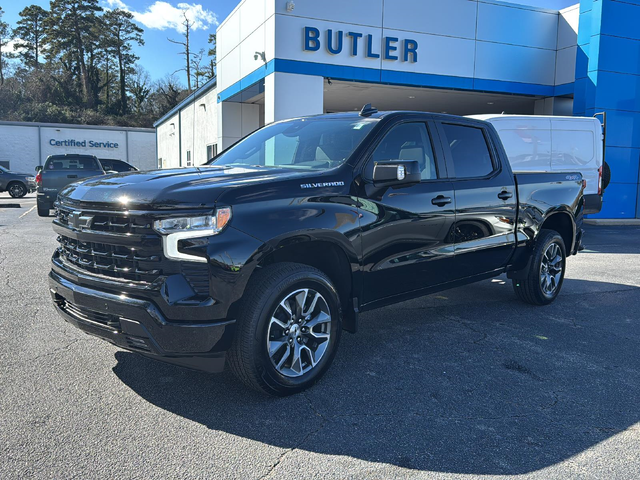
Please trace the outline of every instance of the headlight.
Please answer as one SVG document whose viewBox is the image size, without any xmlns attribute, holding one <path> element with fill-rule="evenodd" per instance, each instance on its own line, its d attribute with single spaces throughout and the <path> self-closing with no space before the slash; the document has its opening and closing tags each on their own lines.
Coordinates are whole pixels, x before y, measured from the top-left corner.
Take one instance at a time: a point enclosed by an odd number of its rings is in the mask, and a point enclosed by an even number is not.
<svg viewBox="0 0 640 480">
<path fill-rule="evenodd" d="M 206 258 L 188 254 L 179 251 L 178 244 L 182 240 L 204 237 L 217 234 L 228 224 L 231 218 L 231 207 L 217 208 L 215 214 L 203 216 L 173 218 L 154 221 L 154 230 L 163 235 L 162 239 L 163 243 L 163 250 L 166 257 L 171 260 L 201 262 L 207 262 Z"/>
<path fill-rule="evenodd" d="M 26 176 L 26 180 L 29 182 L 35 182 L 35 177 L 31 176 L 27 177 Z"/>
<path fill-rule="evenodd" d="M 164 235 L 168 235 L 180 232 L 190 232 L 202 234 L 217 234 L 224 228 L 231 218 L 231 209 L 228 207 L 216 209 L 215 215 L 173 218 L 158 220 L 154 221 L 154 230 Z"/>
</svg>

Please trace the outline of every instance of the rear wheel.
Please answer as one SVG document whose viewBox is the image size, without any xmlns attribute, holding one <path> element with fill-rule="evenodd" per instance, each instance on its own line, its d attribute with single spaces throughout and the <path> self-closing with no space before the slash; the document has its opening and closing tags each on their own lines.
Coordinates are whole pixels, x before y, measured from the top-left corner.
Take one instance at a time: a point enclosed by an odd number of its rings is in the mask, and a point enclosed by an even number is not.
<svg viewBox="0 0 640 480">
<path fill-rule="evenodd" d="M 37 212 L 40 217 L 48 217 L 50 213 L 50 205 L 42 202 L 37 201 Z"/>
<path fill-rule="evenodd" d="M 257 273 L 247 287 L 239 317 L 234 343 L 228 354 L 228 362 L 233 373 L 248 386 L 272 395 L 284 396 L 299 392 L 309 387 L 321 377 L 329 367 L 337 350 L 341 332 L 341 314 L 338 294 L 327 276 L 319 270 L 305 265 L 290 263 L 282 263 L 270 266 Z"/>
<path fill-rule="evenodd" d="M 25 196 L 27 194 L 28 190 L 26 186 L 22 183 L 18 182 L 14 182 L 10 184 L 9 183 L 8 189 L 7 189 L 11 197 L 16 198 L 21 198 Z"/>
<path fill-rule="evenodd" d="M 514 291 L 520 300 L 535 305 L 545 305 L 554 301 L 561 289 L 564 279 L 566 263 L 566 252 L 563 239 L 557 231 L 542 229 L 539 235 L 528 266 L 523 279 L 512 279 Z"/>
</svg>

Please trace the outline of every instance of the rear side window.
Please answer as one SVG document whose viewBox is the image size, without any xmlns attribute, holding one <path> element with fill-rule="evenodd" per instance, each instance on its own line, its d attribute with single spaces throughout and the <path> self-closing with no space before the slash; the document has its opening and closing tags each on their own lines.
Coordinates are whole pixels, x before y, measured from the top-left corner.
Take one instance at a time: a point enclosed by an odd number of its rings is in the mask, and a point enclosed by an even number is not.
<svg viewBox="0 0 640 480">
<path fill-rule="evenodd" d="M 64 157 L 53 157 L 48 159 L 43 170 L 103 170 L 96 159 L 92 157 L 70 157 L 72 158 Z"/>
<path fill-rule="evenodd" d="M 493 172 L 494 167 L 487 143 L 482 129 L 474 127 L 462 125 L 446 124 L 442 123 L 442 129 L 446 139 L 445 146 L 449 147 L 450 154 L 453 164 L 456 178 L 474 178 L 487 176 Z"/>
</svg>

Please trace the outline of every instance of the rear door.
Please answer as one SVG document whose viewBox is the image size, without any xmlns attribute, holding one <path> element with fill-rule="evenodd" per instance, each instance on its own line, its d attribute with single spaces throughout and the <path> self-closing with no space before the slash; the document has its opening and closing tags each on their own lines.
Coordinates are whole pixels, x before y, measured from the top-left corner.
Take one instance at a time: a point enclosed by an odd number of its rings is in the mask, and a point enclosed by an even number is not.
<svg viewBox="0 0 640 480">
<path fill-rule="evenodd" d="M 512 254 L 515 244 L 515 232 L 517 208 L 515 181 L 509 167 L 501 164 L 498 150 L 493 146 L 499 139 L 491 130 L 481 124 L 462 121 L 437 121 L 438 128 L 447 164 L 447 168 L 455 191 L 456 213 L 454 233 L 455 267 L 457 279 L 492 271 L 504 267 Z"/>
<path fill-rule="evenodd" d="M 455 218 L 453 185 L 448 179 L 443 155 L 438 142 L 434 142 L 435 125 L 426 118 L 396 123 L 383 133 L 380 140 L 369 155 L 362 174 L 366 183 L 363 195 L 359 198 L 361 222 L 364 278 L 363 304 L 447 282 L 451 279 L 453 263 L 453 238 L 451 234 Z M 377 189 L 370 182 L 375 161 L 398 160 L 417 160 L 421 168 L 422 182 L 408 187 Z"/>
</svg>

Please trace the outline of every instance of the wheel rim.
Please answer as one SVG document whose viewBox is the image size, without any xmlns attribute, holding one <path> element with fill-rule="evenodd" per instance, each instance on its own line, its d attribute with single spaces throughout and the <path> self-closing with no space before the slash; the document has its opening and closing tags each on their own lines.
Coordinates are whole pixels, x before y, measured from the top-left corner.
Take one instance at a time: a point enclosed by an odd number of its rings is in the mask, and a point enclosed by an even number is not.
<svg viewBox="0 0 640 480">
<path fill-rule="evenodd" d="M 14 197 L 18 197 L 22 195 L 24 190 L 24 189 L 23 185 L 15 184 L 10 187 L 9 193 Z"/>
<path fill-rule="evenodd" d="M 325 355 L 330 340 L 331 330 L 331 315 L 327 302 L 321 294 L 312 289 L 299 289 L 289 294 L 278 304 L 270 319 L 267 335 L 267 347 L 269 356 L 273 365 L 279 373 L 287 377 L 299 377 L 313 369 Z"/>
<path fill-rule="evenodd" d="M 540 284 L 542 291 L 546 296 L 553 296 L 557 291 L 561 280 L 564 267 L 564 262 L 560 246 L 556 242 L 549 244 L 543 255 L 540 270 Z"/>
</svg>

